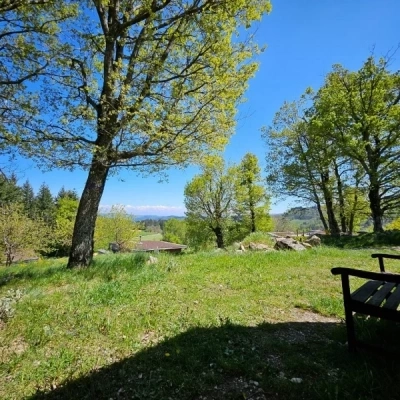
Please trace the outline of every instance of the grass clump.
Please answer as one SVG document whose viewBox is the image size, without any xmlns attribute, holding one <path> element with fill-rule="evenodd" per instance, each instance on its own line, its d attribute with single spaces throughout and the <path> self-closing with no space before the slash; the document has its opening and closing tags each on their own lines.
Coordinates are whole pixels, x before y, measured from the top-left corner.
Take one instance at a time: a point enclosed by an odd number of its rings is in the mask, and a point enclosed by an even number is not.
<svg viewBox="0 0 400 400">
<path fill-rule="evenodd" d="M 247 236 L 243 239 L 241 243 L 245 246 L 247 246 L 251 243 L 264 244 L 273 247 L 275 243 L 275 241 L 271 236 L 264 232 L 252 232 Z"/>
</svg>

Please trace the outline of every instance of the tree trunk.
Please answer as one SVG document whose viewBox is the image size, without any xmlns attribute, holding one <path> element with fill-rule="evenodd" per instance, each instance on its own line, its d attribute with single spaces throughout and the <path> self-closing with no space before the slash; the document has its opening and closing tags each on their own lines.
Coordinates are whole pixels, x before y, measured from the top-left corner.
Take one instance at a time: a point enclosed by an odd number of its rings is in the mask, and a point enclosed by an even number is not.
<svg viewBox="0 0 400 400">
<path fill-rule="evenodd" d="M 319 202 L 319 198 L 318 201 L 316 203 L 318 213 L 321 221 L 323 225 L 325 231 L 328 231 L 329 229 L 329 227 L 326 221 L 326 219 L 323 213 L 320 201 Z"/>
<path fill-rule="evenodd" d="M 329 228 L 331 236 L 340 236 L 340 229 L 338 224 L 336 218 L 334 211 L 332 193 L 328 186 L 329 184 L 329 173 L 321 174 L 321 182 L 325 203 L 328 220 Z"/>
<path fill-rule="evenodd" d="M 338 196 L 339 202 L 339 214 L 342 232 L 347 232 L 347 227 L 345 213 L 345 204 L 343 192 L 343 186 L 337 163 L 334 160 L 334 169 L 337 185 Z"/>
<path fill-rule="evenodd" d="M 218 249 L 219 248 L 224 248 L 224 243 L 223 232 L 221 227 L 215 227 L 217 228 L 212 228 L 212 229 L 216 236 L 216 241 Z"/>
<path fill-rule="evenodd" d="M 108 174 L 109 168 L 105 166 L 96 160 L 96 156 L 94 156 L 85 187 L 80 200 L 74 227 L 72 242 L 68 264 L 67 268 L 82 267 L 87 267 L 91 262 L 93 257 L 94 235 L 94 230 L 99 206 Z"/>
<path fill-rule="evenodd" d="M 373 231 L 374 233 L 383 232 L 383 213 L 381 207 L 381 200 L 379 192 L 379 186 L 371 186 L 370 190 L 369 191 L 369 196 L 370 206 L 373 222 L 373 227 L 374 225 Z"/>
<path fill-rule="evenodd" d="M 251 232 L 256 232 L 255 214 L 255 212 L 254 207 L 251 203 L 250 207 L 251 221 Z"/>
</svg>

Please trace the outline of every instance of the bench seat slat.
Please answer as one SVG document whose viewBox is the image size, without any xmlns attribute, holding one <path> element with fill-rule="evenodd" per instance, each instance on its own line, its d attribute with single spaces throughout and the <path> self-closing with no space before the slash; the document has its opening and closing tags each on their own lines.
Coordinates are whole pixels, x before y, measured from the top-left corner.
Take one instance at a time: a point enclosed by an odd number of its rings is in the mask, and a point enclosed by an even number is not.
<svg viewBox="0 0 400 400">
<path fill-rule="evenodd" d="M 389 294 L 396 285 L 395 283 L 389 282 L 383 285 L 366 303 L 375 306 L 380 306 L 384 300 L 388 297 Z"/>
<path fill-rule="evenodd" d="M 363 285 L 355 291 L 352 293 L 351 297 L 353 301 L 358 301 L 364 303 L 365 303 L 367 299 L 373 295 L 376 291 L 384 282 L 380 281 L 368 281 Z"/>
<path fill-rule="evenodd" d="M 393 310 L 396 310 L 400 303 L 400 287 L 398 284 L 396 288 L 387 300 L 385 304 L 382 306 L 385 308 Z"/>
</svg>

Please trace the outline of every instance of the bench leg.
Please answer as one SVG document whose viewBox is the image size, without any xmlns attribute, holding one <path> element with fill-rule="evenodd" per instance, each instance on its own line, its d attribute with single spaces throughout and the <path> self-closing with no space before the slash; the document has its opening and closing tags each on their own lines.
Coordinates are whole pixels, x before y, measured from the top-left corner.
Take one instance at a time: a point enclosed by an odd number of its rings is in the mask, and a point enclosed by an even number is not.
<svg viewBox="0 0 400 400">
<path fill-rule="evenodd" d="M 346 326 L 347 332 L 348 346 L 349 352 L 355 352 L 356 350 L 356 344 L 355 329 L 353 315 L 352 311 L 349 307 L 345 307 L 345 312 Z"/>
<path fill-rule="evenodd" d="M 355 328 L 352 310 L 351 309 L 351 298 L 349 280 L 349 276 L 344 274 L 342 276 L 342 286 L 344 302 L 345 316 L 349 352 L 356 352 L 356 343 Z"/>
</svg>

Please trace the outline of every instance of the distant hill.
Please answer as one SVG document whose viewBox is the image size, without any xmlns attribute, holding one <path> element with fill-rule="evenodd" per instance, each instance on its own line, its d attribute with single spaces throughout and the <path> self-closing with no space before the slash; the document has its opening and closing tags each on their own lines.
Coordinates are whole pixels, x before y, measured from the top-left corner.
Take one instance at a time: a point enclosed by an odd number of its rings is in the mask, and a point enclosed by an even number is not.
<svg viewBox="0 0 400 400">
<path fill-rule="evenodd" d="M 319 216 L 316 207 L 293 207 L 284 213 L 277 215 L 272 216 L 277 231 L 304 231 L 324 229 Z"/>
</svg>

